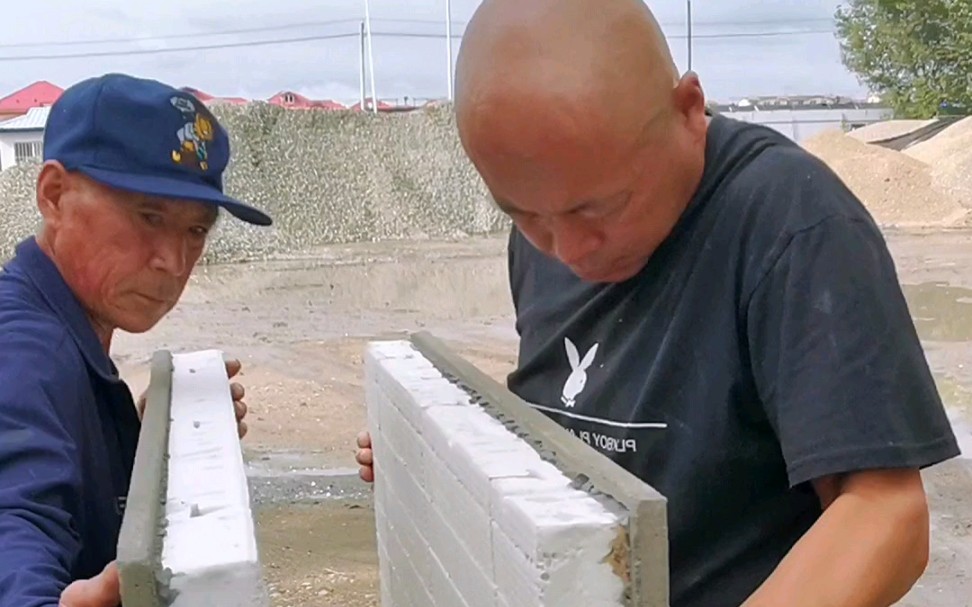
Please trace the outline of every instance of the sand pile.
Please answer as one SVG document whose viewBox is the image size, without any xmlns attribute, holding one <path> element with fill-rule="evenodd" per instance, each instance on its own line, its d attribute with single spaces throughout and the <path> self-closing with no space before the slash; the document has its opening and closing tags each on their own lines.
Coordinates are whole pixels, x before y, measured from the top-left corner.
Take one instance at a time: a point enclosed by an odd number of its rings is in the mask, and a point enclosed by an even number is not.
<svg viewBox="0 0 972 607">
<path fill-rule="evenodd" d="M 964 206 L 972 209 L 972 117 L 957 122 L 934 137 L 910 147 L 902 152 L 906 155 L 924 162 L 930 167 L 931 174 L 936 187 L 950 194 Z"/>
<path fill-rule="evenodd" d="M 933 123 L 935 120 L 888 120 L 875 123 L 850 131 L 847 135 L 853 138 L 866 143 L 871 143 L 890 139 L 903 136 L 909 134 Z"/>
<path fill-rule="evenodd" d="M 951 227 L 963 223 L 968 212 L 949 194 L 936 187 L 929 166 L 922 161 L 882 147 L 864 143 L 837 131 L 828 131 L 802 143 L 805 148 L 828 164 L 863 202 L 877 222 L 883 226 L 904 227 Z"/>
<path fill-rule="evenodd" d="M 235 156 L 225 178 L 226 192 L 267 209 L 276 221 L 271 229 L 252 227 L 225 216 L 220 220 L 205 261 L 239 261 L 302 253 L 318 246 L 335 243 L 405 239 L 448 239 L 495 232 L 506 228 L 507 220 L 492 204 L 487 191 L 462 150 L 456 134 L 451 106 L 442 106 L 407 113 L 385 114 L 288 110 L 264 103 L 242 107 L 216 104 L 212 109 L 230 133 Z M 11 244 L 31 230 L 22 216 L 24 208 L 33 208 L 31 199 L 36 168 L 5 170 L 0 181 L 0 261 L 9 255 Z"/>
</svg>

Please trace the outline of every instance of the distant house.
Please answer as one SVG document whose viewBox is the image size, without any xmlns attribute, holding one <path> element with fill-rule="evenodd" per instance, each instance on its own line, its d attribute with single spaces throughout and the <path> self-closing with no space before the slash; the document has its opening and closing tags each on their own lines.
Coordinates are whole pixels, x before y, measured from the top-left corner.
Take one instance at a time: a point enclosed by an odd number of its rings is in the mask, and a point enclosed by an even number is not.
<svg viewBox="0 0 972 607">
<path fill-rule="evenodd" d="M 43 155 L 43 135 L 50 108 L 49 106 L 30 108 L 24 115 L 0 122 L 0 170 L 5 170 L 15 165 L 30 161 L 40 161 Z"/>
<path fill-rule="evenodd" d="M 396 107 L 379 99 L 378 104 L 378 111 L 391 110 Z M 365 109 L 370 111 L 374 109 L 374 102 L 372 98 L 367 97 L 364 104 Z M 349 108 L 354 111 L 361 111 L 362 105 L 360 101 Z"/>
<path fill-rule="evenodd" d="M 32 108 L 50 106 L 58 99 L 63 92 L 61 88 L 46 81 L 38 81 L 0 99 L 0 121 L 24 115 Z"/>
<path fill-rule="evenodd" d="M 245 105 L 250 102 L 246 99 L 238 97 L 217 97 L 194 88 L 190 87 L 182 87 L 181 90 L 194 96 L 206 105 L 213 103 L 224 103 L 234 105 Z"/>
<path fill-rule="evenodd" d="M 290 91 L 283 91 L 278 93 L 269 99 L 267 103 L 290 109 L 309 109 L 340 110 L 347 109 L 341 104 L 331 100 L 314 100 L 294 92 Z"/>
</svg>

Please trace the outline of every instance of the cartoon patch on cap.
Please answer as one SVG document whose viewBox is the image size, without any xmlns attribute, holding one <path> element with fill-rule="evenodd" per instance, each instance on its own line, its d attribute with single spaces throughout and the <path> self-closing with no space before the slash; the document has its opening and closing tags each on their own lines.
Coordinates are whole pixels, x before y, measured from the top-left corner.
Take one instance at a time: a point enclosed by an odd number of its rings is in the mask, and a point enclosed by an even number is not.
<svg viewBox="0 0 972 607">
<path fill-rule="evenodd" d="M 179 150 L 173 150 L 171 156 L 173 161 L 182 166 L 204 170 L 208 170 L 208 158 L 207 143 L 214 140 L 214 130 L 212 121 L 201 113 L 190 99 L 179 96 L 175 96 L 170 99 L 173 106 L 181 112 L 186 122 L 177 132 L 180 145 Z"/>
</svg>

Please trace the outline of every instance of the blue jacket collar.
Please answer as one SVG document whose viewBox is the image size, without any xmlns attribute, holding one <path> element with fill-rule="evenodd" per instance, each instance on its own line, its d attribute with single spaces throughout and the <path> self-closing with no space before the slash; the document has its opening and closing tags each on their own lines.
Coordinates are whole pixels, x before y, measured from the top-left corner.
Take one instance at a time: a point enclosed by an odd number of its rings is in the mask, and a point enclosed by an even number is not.
<svg viewBox="0 0 972 607">
<path fill-rule="evenodd" d="M 79 348 L 90 367 L 94 370 L 106 381 L 115 382 L 120 380 L 116 367 L 102 346 L 90 320 L 77 297 L 70 289 L 52 260 L 42 251 L 35 238 L 31 237 L 17 245 L 15 258 L 8 265 L 6 270 L 19 273 L 32 283 L 38 292 L 64 324 Z"/>
</svg>

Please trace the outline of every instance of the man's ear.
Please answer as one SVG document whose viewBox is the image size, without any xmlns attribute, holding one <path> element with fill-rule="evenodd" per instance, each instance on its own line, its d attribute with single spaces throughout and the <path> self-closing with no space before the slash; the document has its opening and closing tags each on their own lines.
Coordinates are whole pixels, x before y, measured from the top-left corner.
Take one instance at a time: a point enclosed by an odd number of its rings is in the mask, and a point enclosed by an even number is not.
<svg viewBox="0 0 972 607">
<path fill-rule="evenodd" d="M 63 214 L 62 201 L 64 192 L 67 188 L 67 183 L 69 176 L 65 168 L 58 161 L 48 161 L 42 167 L 37 181 L 36 192 L 36 200 L 38 208 L 47 226 L 56 227 L 59 223 Z"/>
<path fill-rule="evenodd" d="M 678 82 L 674 90 L 675 110 L 696 135 L 704 136 L 707 124 L 705 112 L 706 108 L 706 98 L 698 75 L 693 72 L 687 72 Z"/>
</svg>

